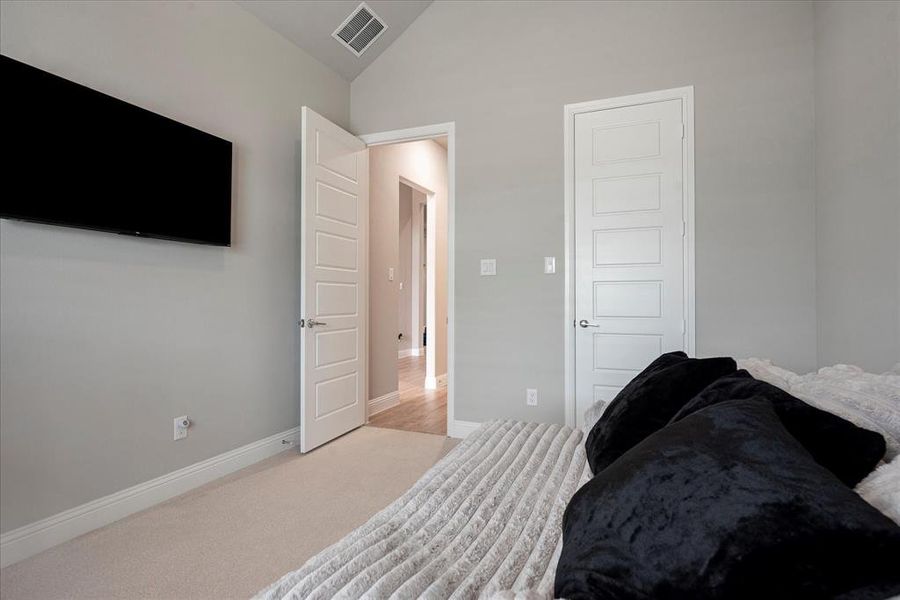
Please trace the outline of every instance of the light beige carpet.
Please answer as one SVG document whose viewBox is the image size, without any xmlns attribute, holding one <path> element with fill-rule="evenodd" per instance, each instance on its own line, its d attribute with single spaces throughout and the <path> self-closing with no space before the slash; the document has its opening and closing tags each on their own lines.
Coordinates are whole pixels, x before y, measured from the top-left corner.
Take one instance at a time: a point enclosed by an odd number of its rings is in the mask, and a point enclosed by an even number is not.
<svg viewBox="0 0 900 600">
<path fill-rule="evenodd" d="M 249 468 L 0 570 L 0 596 L 3 600 L 81 598 L 112 599 L 247 598 L 360 525 L 399 496 L 456 444 L 457 440 L 431 434 L 363 427 L 303 456 L 291 450 Z"/>
</svg>

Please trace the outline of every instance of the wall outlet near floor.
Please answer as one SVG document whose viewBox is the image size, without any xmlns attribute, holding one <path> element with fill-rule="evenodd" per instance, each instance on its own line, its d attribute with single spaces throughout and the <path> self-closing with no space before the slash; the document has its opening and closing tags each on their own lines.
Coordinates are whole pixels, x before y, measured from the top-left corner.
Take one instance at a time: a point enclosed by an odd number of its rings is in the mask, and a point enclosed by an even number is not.
<svg viewBox="0 0 900 600">
<path fill-rule="evenodd" d="M 538 403 L 538 389 L 528 388 L 526 391 L 526 404 L 529 406 L 536 406 Z"/>
<path fill-rule="evenodd" d="M 188 435 L 188 430 L 191 424 L 191 421 L 187 415 L 174 418 L 174 439 L 175 441 L 186 438 Z"/>
</svg>

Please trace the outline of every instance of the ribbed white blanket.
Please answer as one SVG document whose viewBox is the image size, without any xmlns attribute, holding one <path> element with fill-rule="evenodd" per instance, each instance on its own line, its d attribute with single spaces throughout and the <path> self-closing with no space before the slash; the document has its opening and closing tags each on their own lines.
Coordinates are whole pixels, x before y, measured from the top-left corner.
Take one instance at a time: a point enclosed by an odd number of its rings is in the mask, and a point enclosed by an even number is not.
<svg viewBox="0 0 900 600">
<path fill-rule="evenodd" d="M 486 422 L 429 470 L 408 492 L 337 543 L 312 558 L 298 570 L 288 574 L 256 596 L 265 599 L 300 598 L 478 598 L 509 590 L 531 596 L 552 597 L 553 581 L 561 544 L 561 519 L 569 499 L 588 476 L 581 431 L 562 426 L 511 421 Z"/>
</svg>

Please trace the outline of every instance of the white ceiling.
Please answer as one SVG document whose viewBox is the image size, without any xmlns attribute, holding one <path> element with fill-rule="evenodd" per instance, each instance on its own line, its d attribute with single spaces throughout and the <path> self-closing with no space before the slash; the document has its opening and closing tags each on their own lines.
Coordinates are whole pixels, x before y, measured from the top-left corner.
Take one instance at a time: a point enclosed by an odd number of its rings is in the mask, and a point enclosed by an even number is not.
<svg viewBox="0 0 900 600">
<path fill-rule="evenodd" d="M 386 31 L 358 59 L 330 35 L 351 13 L 360 4 L 361 0 L 236 0 L 238 4 L 253 14 L 265 24 L 338 73 L 350 82 L 397 38 L 430 4 L 432 0 L 366 0 L 366 4 L 388 25 Z"/>
</svg>

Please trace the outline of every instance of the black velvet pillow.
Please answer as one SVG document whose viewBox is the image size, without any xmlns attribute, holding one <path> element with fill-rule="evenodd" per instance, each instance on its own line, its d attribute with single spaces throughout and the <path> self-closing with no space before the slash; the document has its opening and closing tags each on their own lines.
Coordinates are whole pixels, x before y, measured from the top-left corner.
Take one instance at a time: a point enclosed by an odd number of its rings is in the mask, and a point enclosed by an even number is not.
<svg viewBox="0 0 900 600">
<path fill-rule="evenodd" d="M 865 502 L 814 459 L 782 425 L 772 406 L 753 400 L 734 400 L 716 404 L 677 421 L 644 440 L 584 485 L 571 499 L 564 516 L 564 540 L 555 580 L 555 596 L 575 600 L 584 598 L 627 599 L 757 599 L 883 598 L 900 592 L 900 527 Z"/>
<path fill-rule="evenodd" d="M 712 383 L 691 400 L 673 417 L 671 422 L 677 421 L 708 406 L 734 399 L 752 399 L 770 404 L 787 430 L 806 448 L 817 462 L 831 471 L 849 487 L 854 487 L 874 468 L 884 455 L 886 447 L 884 438 L 879 434 L 859 427 L 833 414 L 811 406 L 777 387 L 763 381 L 755 380 L 746 370 L 740 370 Z"/>
<path fill-rule="evenodd" d="M 660 356 L 633 379 L 619 392 L 589 433 L 585 445 L 588 461 L 593 472 L 598 473 L 629 449 L 649 435 L 665 426 L 681 407 L 708 385 L 720 377 L 735 372 L 736 364 L 732 358 L 691 359 L 683 352 L 671 352 Z"/>
</svg>

